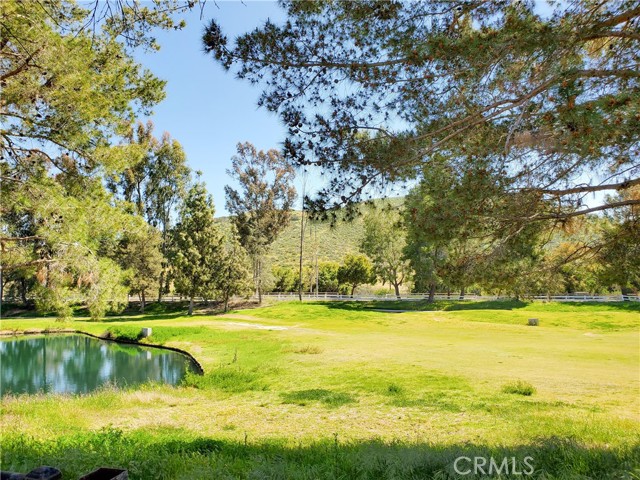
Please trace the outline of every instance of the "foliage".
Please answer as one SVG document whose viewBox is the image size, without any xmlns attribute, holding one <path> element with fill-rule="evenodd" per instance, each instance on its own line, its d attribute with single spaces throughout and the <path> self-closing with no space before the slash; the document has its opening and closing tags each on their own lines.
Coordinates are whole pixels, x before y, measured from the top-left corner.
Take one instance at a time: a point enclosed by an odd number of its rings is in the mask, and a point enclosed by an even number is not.
<svg viewBox="0 0 640 480">
<path fill-rule="evenodd" d="M 319 262 L 318 267 L 318 276 L 319 292 L 337 292 L 339 287 L 338 276 L 338 272 L 340 267 L 340 263 L 328 261 L 326 262 Z"/>
<path fill-rule="evenodd" d="M 400 227 L 400 217 L 397 211 L 386 210 L 382 211 L 371 211 L 365 217 L 364 221 L 365 231 L 361 249 L 372 261 L 375 272 L 383 284 L 387 282 L 394 286 L 396 296 L 400 295 L 399 288 L 408 278 L 410 274 L 410 266 L 404 255 L 404 250 L 406 243 L 404 229 Z"/>
<path fill-rule="evenodd" d="M 139 229 L 128 234 L 120 243 L 117 258 L 122 268 L 131 271 L 127 282 L 131 293 L 136 293 L 140 295 L 141 303 L 141 311 L 144 312 L 146 301 L 146 291 L 156 284 L 162 268 L 163 256 L 160 249 L 162 240 L 160 234 L 155 228 L 143 223 Z"/>
<path fill-rule="evenodd" d="M 251 292 L 251 286 L 249 266 L 249 260 L 245 250 L 240 243 L 236 232 L 233 228 L 226 231 L 222 237 L 220 246 L 216 253 L 215 266 L 215 271 L 213 282 L 217 297 L 222 299 L 224 306 L 224 311 L 228 311 L 228 302 L 231 297 L 237 295 L 246 295 Z"/>
<path fill-rule="evenodd" d="M 624 290 L 640 291 L 640 207 L 628 207 L 617 212 L 609 218 L 609 222 L 603 229 L 604 242 L 605 246 L 597 253 L 596 258 L 602 265 L 602 269 L 600 273 L 600 280 L 607 285 L 617 284 Z M 640 187 L 633 187 L 620 196 L 620 199 L 640 199 Z"/>
<path fill-rule="evenodd" d="M 254 281 L 260 300 L 262 291 L 262 276 L 263 258 L 269 246 L 274 242 L 278 234 L 289 224 L 291 207 L 296 195 L 296 191 L 292 184 L 295 174 L 294 170 L 284 159 L 278 150 L 258 151 L 250 142 L 237 144 L 237 154 L 232 159 L 232 168 L 227 172 L 240 186 L 240 191 L 225 185 L 226 203 L 227 208 L 233 216 L 233 221 L 239 234 L 241 243 L 252 259 L 254 265 L 253 269 Z"/>
<path fill-rule="evenodd" d="M 531 1 L 503 2 L 471 2 L 439 0 L 430 2 L 329 2 L 317 3 L 283 2 L 286 18 L 278 24 L 268 19 L 262 26 L 230 41 L 214 19 L 203 34 L 204 47 L 214 59 L 241 79 L 263 87 L 258 104 L 279 115 L 289 129 L 283 152 L 298 165 L 318 164 L 331 177 L 327 187 L 320 195 L 314 207 L 327 210 L 372 194 L 374 187 L 386 188 L 391 183 L 421 178 L 441 156 L 458 184 L 467 184 L 466 201 L 455 210 L 459 215 L 493 220 L 488 229 L 497 238 L 508 238 L 533 221 L 562 223 L 575 216 L 640 204 L 639 198 L 613 199 L 585 206 L 586 193 L 624 191 L 640 183 L 638 165 L 639 119 L 638 21 L 640 10 L 629 0 L 554 2 L 546 12 Z"/>
<path fill-rule="evenodd" d="M 272 272 L 274 279 L 274 285 L 273 292 L 291 292 L 296 291 L 296 282 L 299 280 L 293 268 L 286 266 L 272 266 Z"/>
<path fill-rule="evenodd" d="M 165 132 L 159 141 L 153 135 L 153 123 L 149 121 L 145 124 L 139 123 L 126 134 L 127 143 L 139 154 L 137 160 L 123 172 L 112 176 L 108 180 L 109 189 L 123 200 L 132 204 L 133 212 L 142 217 L 152 226 L 158 228 L 161 234 L 160 250 L 163 258 L 161 268 L 157 273 L 156 280 L 159 285 L 159 299 L 168 287 L 169 277 L 167 260 L 169 244 L 169 230 L 173 222 L 173 213 L 179 208 L 179 204 L 185 194 L 191 175 L 182 146 Z"/>
<path fill-rule="evenodd" d="M 375 274 L 370 260 L 364 255 L 347 255 L 338 269 L 337 274 L 337 279 L 339 284 L 348 285 L 351 289 L 351 295 L 353 295 L 355 290 L 358 285 L 366 284 L 375 282 Z"/>
<path fill-rule="evenodd" d="M 214 208 L 211 196 L 207 194 L 204 184 L 196 183 L 189 190 L 180 211 L 178 221 L 173 231 L 171 261 L 175 271 L 175 291 L 190 299 L 189 314 L 193 314 L 193 301 L 196 296 L 211 297 L 215 288 L 215 281 L 222 239 L 219 228 L 214 219 Z"/>
<path fill-rule="evenodd" d="M 536 391 L 535 387 L 528 382 L 519 380 L 505 384 L 502 388 L 502 392 L 510 394 L 516 394 L 526 396 L 531 396 Z"/>
<path fill-rule="evenodd" d="M 23 275 L 34 275 L 40 284 L 34 293 L 40 308 L 54 307 L 63 317 L 69 313 L 69 302 L 91 301 L 93 312 L 104 311 L 106 291 L 116 292 L 111 281 L 121 275 L 116 264 L 102 258 L 105 247 L 118 241 L 118 233 L 128 228 L 130 219 L 124 210 L 104 189 L 104 179 L 134 164 L 140 157 L 139 149 L 132 145 L 117 143 L 129 130 L 136 115 L 150 113 L 151 108 L 164 98 L 164 83 L 139 65 L 133 58 L 133 47 L 153 47 L 153 28 L 179 28 L 171 14 L 190 6 L 171 0 L 162 0 L 151 6 L 138 6 L 129 1 L 96 3 L 92 6 L 61 0 L 43 3 L 9 0 L 1 3 L 0 28 L 3 39 L 0 43 L 2 103 L 0 111 L 2 146 L 2 160 L 0 165 L 2 205 L 2 251 L 3 272 L 22 270 Z"/>
</svg>

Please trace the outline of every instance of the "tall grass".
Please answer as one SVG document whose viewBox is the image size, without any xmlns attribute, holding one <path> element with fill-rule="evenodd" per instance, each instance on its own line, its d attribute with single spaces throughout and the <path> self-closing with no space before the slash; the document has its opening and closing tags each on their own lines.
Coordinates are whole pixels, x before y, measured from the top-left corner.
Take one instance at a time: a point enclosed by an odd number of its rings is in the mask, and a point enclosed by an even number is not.
<svg viewBox="0 0 640 480">
<path fill-rule="evenodd" d="M 437 445 L 419 442 L 343 441 L 339 435 L 327 435 L 326 439 L 308 443 L 293 443 L 281 440 L 254 443 L 249 439 L 238 441 L 219 440 L 196 436 L 186 431 L 163 429 L 151 432 L 137 431 L 128 432 L 108 427 L 97 432 L 78 433 L 55 439 L 38 439 L 20 434 L 4 436 L 2 454 L 2 469 L 25 472 L 43 463 L 62 469 L 63 478 L 76 478 L 100 466 L 115 466 L 127 469 L 132 479 L 288 479 L 350 480 L 490 478 L 515 479 L 595 479 L 600 480 L 636 478 L 640 470 L 640 447 L 635 445 L 612 448 L 587 446 L 570 439 L 543 438 L 531 443 L 510 447 L 492 446 L 472 443 L 448 445 Z M 459 456 L 493 458 L 499 462 L 504 458 L 514 459 L 521 464 L 525 457 L 530 457 L 535 470 L 530 477 L 511 473 L 499 476 L 468 475 L 460 476 L 453 471 L 455 461 Z"/>
</svg>

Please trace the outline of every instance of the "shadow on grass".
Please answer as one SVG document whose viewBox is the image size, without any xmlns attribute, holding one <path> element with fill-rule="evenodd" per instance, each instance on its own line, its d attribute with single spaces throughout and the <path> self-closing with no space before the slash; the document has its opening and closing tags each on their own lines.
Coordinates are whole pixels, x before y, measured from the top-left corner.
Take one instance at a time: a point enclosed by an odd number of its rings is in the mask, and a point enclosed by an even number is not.
<svg viewBox="0 0 640 480">
<path fill-rule="evenodd" d="M 125 322 L 147 321 L 158 320 L 170 320 L 185 316 L 187 313 L 185 310 L 184 312 L 172 313 L 166 313 L 148 314 L 145 312 L 144 314 L 136 313 L 135 316 L 129 316 L 122 314 L 115 316 L 108 316 L 96 321 L 100 323 Z"/>
<path fill-rule="evenodd" d="M 623 302 L 559 302 L 547 303 L 543 305 L 557 305 L 564 308 L 575 310 L 587 310 L 591 309 L 604 310 L 617 310 L 629 312 L 640 312 L 640 302 L 634 301 L 627 301 Z"/>
<path fill-rule="evenodd" d="M 432 302 L 425 300 L 384 300 L 374 301 L 360 301 L 326 302 L 325 304 L 329 308 L 360 311 L 383 310 L 431 311 L 475 310 L 509 310 L 518 309 L 526 307 L 529 303 L 517 300 L 477 301 L 467 301 L 439 300 Z"/>
<path fill-rule="evenodd" d="M 512 299 L 508 300 L 475 301 L 469 300 L 438 300 L 431 302 L 424 300 L 389 300 L 321 302 L 329 308 L 335 309 L 361 311 L 384 310 L 429 311 L 497 310 L 517 310 L 533 305 L 535 310 L 546 311 L 611 311 L 640 312 L 640 302 L 548 302 L 536 301 L 535 303 Z"/>
<path fill-rule="evenodd" d="M 310 389 L 308 390 L 301 390 L 282 394 L 283 403 L 288 404 L 295 404 L 301 406 L 316 402 L 331 407 L 336 407 L 347 404 L 356 402 L 357 400 L 352 395 L 342 392 L 335 392 L 324 389 Z"/>
<path fill-rule="evenodd" d="M 201 479 L 221 478 L 320 479 L 477 479 L 481 478 L 520 479 L 576 478 L 605 480 L 623 478 L 635 478 L 640 468 L 640 445 L 612 448 L 588 446 L 568 438 L 546 438 L 527 444 L 505 447 L 472 443 L 445 445 L 417 442 L 383 441 L 343 442 L 339 435 L 327 432 L 324 440 L 305 445 L 276 440 L 252 442 L 251 437 L 236 441 L 194 436 L 185 430 L 132 431 L 128 433 L 109 428 L 98 432 L 80 433 L 55 439 L 43 440 L 24 435 L 4 435 L 1 464 L 5 470 L 26 472 L 40 465 L 50 465 L 61 469 L 65 478 L 76 478 L 100 466 L 128 468 L 130 478 L 143 479 L 178 478 Z M 474 457 L 485 459 L 483 471 L 472 472 Z"/>
</svg>

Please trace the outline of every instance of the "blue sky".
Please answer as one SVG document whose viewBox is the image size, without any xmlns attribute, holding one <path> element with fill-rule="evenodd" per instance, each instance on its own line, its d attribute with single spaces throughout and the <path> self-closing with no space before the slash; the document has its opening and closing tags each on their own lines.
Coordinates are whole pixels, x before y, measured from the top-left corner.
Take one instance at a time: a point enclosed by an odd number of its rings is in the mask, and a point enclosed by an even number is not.
<svg viewBox="0 0 640 480">
<path fill-rule="evenodd" d="M 251 30 L 269 18 L 276 20 L 283 18 L 283 13 L 275 2 L 243 2 L 219 1 L 215 3 L 210 0 L 206 3 L 202 20 L 198 6 L 186 16 L 187 27 L 181 31 L 161 32 L 157 36 L 161 51 L 145 54 L 139 53 L 136 58 L 157 76 L 167 81 L 165 100 L 154 109 L 154 114 L 151 118 L 155 125 L 155 133 L 158 137 L 166 130 L 184 146 L 190 167 L 202 171 L 202 177 L 214 199 L 217 216 L 226 215 L 224 193 L 224 185 L 231 182 L 226 171 L 235 152 L 236 143 L 248 140 L 260 149 L 279 148 L 286 132 L 276 116 L 256 106 L 261 90 L 235 78 L 232 73 L 227 72 L 210 57 L 204 54 L 201 45 L 201 36 L 205 25 L 212 17 L 218 19 L 230 39 Z M 302 181 L 299 177 L 296 187 L 300 189 Z"/>
</svg>

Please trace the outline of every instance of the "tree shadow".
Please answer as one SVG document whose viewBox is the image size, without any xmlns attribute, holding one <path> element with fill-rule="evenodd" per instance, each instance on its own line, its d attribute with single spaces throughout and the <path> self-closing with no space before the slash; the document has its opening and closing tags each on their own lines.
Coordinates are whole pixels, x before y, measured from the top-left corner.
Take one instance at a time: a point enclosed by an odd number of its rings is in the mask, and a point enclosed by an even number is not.
<svg viewBox="0 0 640 480">
<path fill-rule="evenodd" d="M 438 300 L 431 302 L 424 300 L 387 300 L 355 301 L 321 302 L 329 308 L 334 309 L 361 311 L 376 311 L 393 310 L 397 311 L 401 310 L 412 311 L 443 311 L 466 310 L 512 310 L 526 307 L 529 303 L 522 301 L 514 300 L 477 301 L 443 300 Z"/>
<path fill-rule="evenodd" d="M 165 320 L 172 320 L 186 315 L 186 311 L 184 312 L 175 313 L 157 314 L 148 314 L 146 313 L 142 314 L 138 312 L 135 316 L 127 316 L 123 315 L 115 316 L 109 316 L 96 321 L 96 323 L 130 322 L 147 321 L 158 320 L 156 321 Z"/>
<path fill-rule="evenodd" d="M 640 301 L 600 302 L 581 302 L 553 302 L 556 304 L 565 308 L 578 310 L 582 309 L 586 310 L 590 308 L 598 308 L 598 310 L 616 310 L 630 312 L 640 312 Z"/>
<path fill-rule="evenodd" d="M 327 432 L 324 439 L 308 444 L 283 440 L 254 441 L 243 432 L 237 432 L 238 441 L 201 436 L 197 437 L 185 430 L 165 428 L 153 432 L 139 430 L 128 432 L 109 428 L 96 432 L 88 432 L 47 440 L 25 435 L 4 435 L 2 458 L 3 469 L 25 472 L 40 465 L 50 465 L 62 470 L 64 478 L 74 479 L 103 465 L 128 469 L 131 478 L 144 479 L 173 478 L 206 479 L 214 478 L 289 479 L 343 479 L 347 480 L 372 479 L 485 479 L 489 478 L 512 479 L 585 478 L 602 480 L 624 478 L 634 478 L 640 468 L 640 444 L 617 447 L 590 446 L 569 438 L 550 437 L 512 446 L 497 446 L 478 443 L 442 444 L 402 441 L 343 441 L 339 434 Z M 225 430 L 233 431 L 236 427 L 228 426 Z"/>
</svg>

